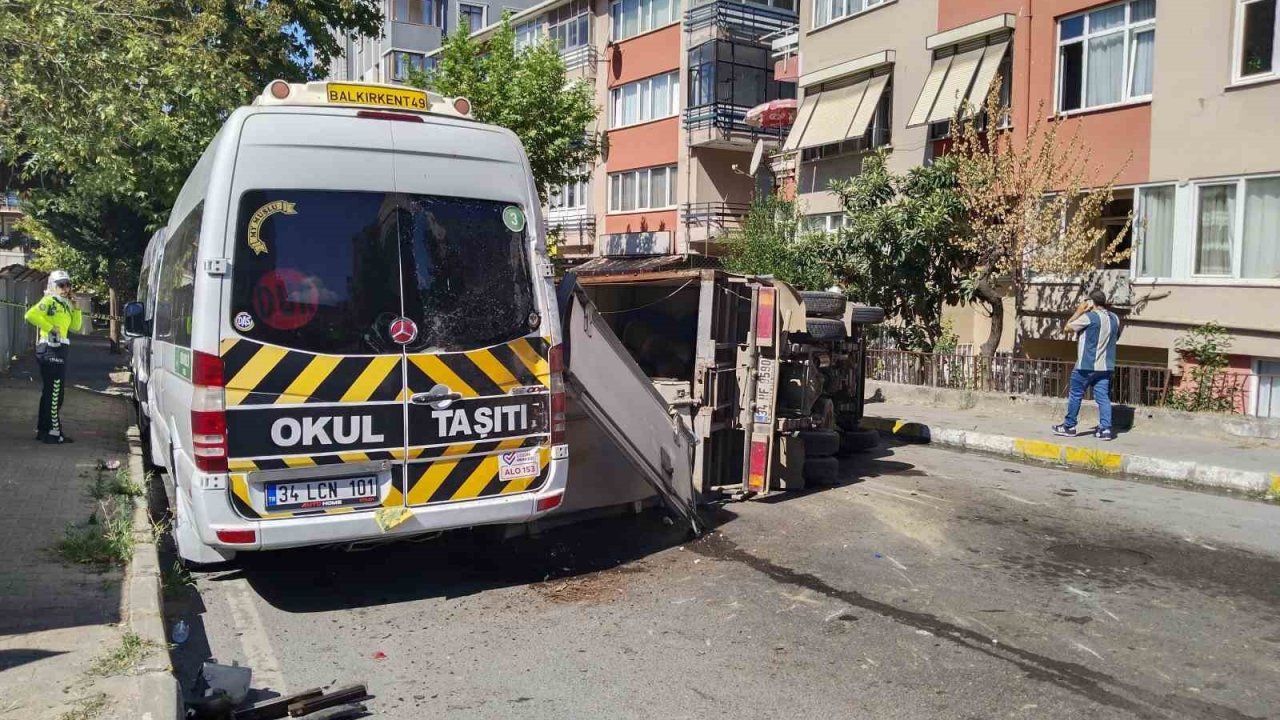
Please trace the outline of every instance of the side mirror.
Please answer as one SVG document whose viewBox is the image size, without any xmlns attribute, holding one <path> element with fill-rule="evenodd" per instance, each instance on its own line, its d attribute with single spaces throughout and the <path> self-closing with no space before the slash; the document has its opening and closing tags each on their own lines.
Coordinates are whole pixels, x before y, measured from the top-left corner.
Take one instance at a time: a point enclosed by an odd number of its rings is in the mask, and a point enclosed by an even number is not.
<svg viewBox="0 0 1280 720">
<path fill-rule="evenodd" d="M 146 326 L 145 313 L 145 306 L 140 302 L 128 302 L 123 306 L 124 326 L 124 333 L 127 338 L 140 338 L 150 334 Z"/>
</svg>

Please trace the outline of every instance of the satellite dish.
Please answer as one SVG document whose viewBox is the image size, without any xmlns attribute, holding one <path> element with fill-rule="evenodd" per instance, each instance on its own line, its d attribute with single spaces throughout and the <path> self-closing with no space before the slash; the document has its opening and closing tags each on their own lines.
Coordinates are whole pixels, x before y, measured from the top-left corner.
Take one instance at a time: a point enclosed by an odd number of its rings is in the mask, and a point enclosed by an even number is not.
<svg viewBox="0 0 1280 720">
<path fill-rule="evenodd" d="M 764 139 L 758 139 L 755 147 L 749 167 L 749 175 L 756 175 L 763 159 L 764 153 Z"/>
</svg>

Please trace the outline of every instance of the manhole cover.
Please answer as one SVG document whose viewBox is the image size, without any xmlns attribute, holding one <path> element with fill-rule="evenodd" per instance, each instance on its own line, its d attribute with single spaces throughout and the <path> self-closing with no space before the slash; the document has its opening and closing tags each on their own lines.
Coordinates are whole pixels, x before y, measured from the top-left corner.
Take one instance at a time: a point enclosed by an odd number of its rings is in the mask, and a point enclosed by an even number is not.
<svg viewBox="0 0 1280 720">
<path fill-rule="evenodd" d="M 1049 547 L 1047 552 L 1058 559 L 1073 563 L 1094 567 L 1108 567 L 1112 568 L 1145 565 L 1152 561 L 1153 557 L 1143 552 L 1122 548 L 1080 544 L 1065 544 Z"/>
</svg>

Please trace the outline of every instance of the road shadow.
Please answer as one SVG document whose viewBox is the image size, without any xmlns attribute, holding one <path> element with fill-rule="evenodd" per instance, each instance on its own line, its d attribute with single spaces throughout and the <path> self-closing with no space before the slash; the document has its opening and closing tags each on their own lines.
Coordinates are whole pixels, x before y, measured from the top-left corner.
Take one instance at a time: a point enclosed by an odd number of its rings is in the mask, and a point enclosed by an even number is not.
<svg viewBox="0 0 1280 720">
<path fill-rule="evenodd" d="M 12 649 L 0 650 L 0 672 L 2 672 L 19 667 L 23 665 L 66 653 L 67 651 L 58 651 L 28 648 L 18 648 Z"/>
<path fill-rule="evenodd" d="M 525 537 L 494 541 L 488 532 L 456 531 L 416 541 L 408 540 L 355 550 L 324 547 L 241 554 L 230 571 L 208 577 L 211 583 L 243 578 L 264 601 L 285 612 L 308 613 L 368 607 L 432 598 L 457 598 L 499 588 L 547 582 L 609 570 L 675 546 L 689 539 L 689 526 L 669 521 L 665 510 L 655 509 L 632 514 L 588 520 Z M 729 519 L 730 515 L 715 512 L 714 526 Z"/>
</svg>

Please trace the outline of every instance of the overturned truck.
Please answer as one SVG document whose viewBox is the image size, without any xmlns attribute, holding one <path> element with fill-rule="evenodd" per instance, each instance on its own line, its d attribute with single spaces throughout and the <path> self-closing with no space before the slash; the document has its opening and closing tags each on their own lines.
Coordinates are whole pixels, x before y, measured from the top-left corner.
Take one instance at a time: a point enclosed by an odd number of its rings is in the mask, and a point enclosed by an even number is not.
<svg viewBox="0 0 1280 720">
<path fill-rule="evenodd" d="M 736 275 L 717 269 L 681 267 L 685 259 L 622 260 L 599 257 L 560 280 L 559 295 L 568 396 L 567 435 L 572 469 L 561 514 L 658 497 L 697 528 L 697 505 L 728 496 L 749 499 L 836 481 L 839 455 L 870 449 L 877 443 L 876 432 L 862 429 L 865 326 L 883 321 L 882 309 L 847 302 L 839 292 L 801 292 L 773 278 Z"/>
</svg>

